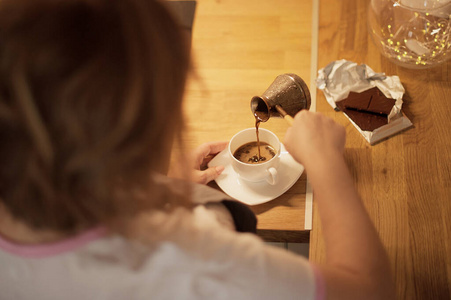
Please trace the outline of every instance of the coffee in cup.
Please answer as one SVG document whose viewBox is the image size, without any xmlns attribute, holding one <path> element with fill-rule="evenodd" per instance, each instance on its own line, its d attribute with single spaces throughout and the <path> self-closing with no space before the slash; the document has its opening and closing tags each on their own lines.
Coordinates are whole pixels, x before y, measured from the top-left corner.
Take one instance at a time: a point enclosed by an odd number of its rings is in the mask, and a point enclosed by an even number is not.
<svg viewBox="0 0 451 300">
<path fill-rule="evenodd" d="M 265 142 L 252 141 L 241 146 L 234 152 L 233 156 L 238 160 L 244 163 L 253 164 L 257 164 L 265 162 L 271 159 L 276 155 L 274 147 Z"/>
<path fill-rule="evenodd" d="M 258 146 L 256 138 L 255 128 L 249 128 L 241 131 L 233 136 L 229 143 L 228 150 L 231 161 L 231 165 L 240 178 L 247 181 L 254 182 L 266 181 L 272 185 L 276 184 L 278 181 L 278 170 L 280 159 L 280 155 L 281 143 L 274 133 L 265 129 L 259 129 L 260 141 L 260 155 L 258 155 Z"/>
</svg>

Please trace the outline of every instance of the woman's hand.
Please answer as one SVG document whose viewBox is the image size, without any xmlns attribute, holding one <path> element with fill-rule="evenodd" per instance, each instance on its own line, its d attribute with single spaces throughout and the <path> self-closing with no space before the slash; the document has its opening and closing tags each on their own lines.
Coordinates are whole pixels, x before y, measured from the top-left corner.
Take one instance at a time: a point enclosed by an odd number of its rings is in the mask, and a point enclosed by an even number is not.
<svg viewBox="0 0 451 300">
<path fill-rule="evenodd" d="M 288 129 L 284 140 L 284 144 L 286 148 L 295 159 L 301 163 L 309 165 L 310 162 L 316 162 L 323 159 L 332 159 L 337 156 L 342 156 L 344 151 L 345 141 L 345 131 L 343 127 L 335 122 L 331 119 L 319 113 L 311 112 L 306 110 L 302 110 L 294 118 L 293 126 Z"/>
<path fill-rule="evenodd" d="M 202 144 L 191 152 L 187 157 L 188 163 L 190 170 L 189 179 L 196 183 L 202 184 L 206 184 L 211 181 L 217 178 L 224 170 L 224 166 L 208 167 L 208 164 L 214 156 L 223 150 L 227 147 L 228 143 L 227 141 L 216 141 Z M 168 176 L 170 177 L 186 179 L 187 176 L 186 171 L 184 175 L 182 170 L 171 167 Z"/>
<path fill-rule="evenodd" d="M 208 167 L 208 164 L 214 156 L 223 150 L 227 147 L 228 143 L 227 141 L 218 141 L 216 142 L 211 142 L 202 144 L 193 151 L 192 156 L 194 170 L 192 176 L 192 181 L 202 184 L 206 184 L 211 181 L 217 178 L 224 170 L 224 166 Z"/>
</svg>

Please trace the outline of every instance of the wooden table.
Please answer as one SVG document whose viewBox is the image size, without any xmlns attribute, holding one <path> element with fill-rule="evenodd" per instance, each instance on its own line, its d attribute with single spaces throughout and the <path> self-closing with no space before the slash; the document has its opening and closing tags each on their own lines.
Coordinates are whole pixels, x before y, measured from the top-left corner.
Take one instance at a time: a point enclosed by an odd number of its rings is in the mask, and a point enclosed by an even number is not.
<svg viewBox="0 0 451 300">
<path fill-rule="evenodd" d="M 277 75 L 285 73 L 296 73 L 309 83 L 310 79 L 311 15 L 311 1 L 286 0 L 282 3 L 277 0 L 251 0 L 247 1 L 233 0 L 222 1 L 200 0 L 197 7 L 192 43 L 196 76 L 192 76 L 188 89 L 185 108 L 188 118 L 188 129 L 187 146 L 194 147 L 206 141 L 229 140 L 237 131 L 255 126 L 255 120 L 250 108 L 250 101 L 253 96 L 260 95 L 268 88 Z M 287 192 L 273 201 L 252 207 L 259 219 L 258 233 L 268 241 L 308 242 L 309 238 L 309 230 L 305 230 L 304 224 L 306 189 L 306 176 L 304 173 L 298 182 Z M 260 126 L 274 132 L 282 141 L 287 127 L 284 119 L 271 119 Z"/>
<path fill-rule="evenodd" d="M 344 0 L 340 1 L 320 0 L 319 21 L 319 52 L 318 67 L 321 68 L 330 62 L 339 59 L 345 59 L 369 65 L 375 72 L 384 72 L 388 75 L 398 75 L 406 90 L 403 107 L 403 111 L 413 123 L 414 127 L 374 146 L 369 146 L 342 114 L 334 112 L 326 101 L 322 93 L 318 93 L 317 102 L 317 110 L 326 114 L 345 126 L 347 130 L 346 158 L 354 176 L 358 190 L 388 252 L 395 277 L 398 299 L 449 299 L 451 282 L 451 98 L 451 62 L 437 68 L 428 70 L 411 70 L 398 67 L 380 55 L 372 42 L 367 30 L 366 19 L 368 0 Z M 314 222 L 310 240 L 310 259 L 315 262 L 323 262 L 325 257 L 318 212 L 314 209 Z"/>
<path fill-rule="evenodd" d="M 312 78 L 310 68 L 320 68 L 339 58 L 367 64 L 375 71 L 399 76 L 406 90 L 403 110 L 415 127 L 371 147 L 342 114 L 333 111 L 319 90 L 315 109 L 329 116 L 347 128 L 347 140 L 345 156 L 355 180 L 356 186 L 389 254 L 394 274 L 398 299 L 450 299 L 451 269 L 451 62 L 434 69 L 419 71 L 398 67 L 381 56 L 370 39 L 366 24 L 367 0 L 315 0 L 308 1 L 290 0 L 199 0 L 193 34 L 193 51 L 198 78 L 190 81 L 186 101 L 189 132 L 187 146 L 194 146 L 207 141 L 228 139 L 241 129 L 252 127 L 254 120 L 249 108 L 250 97 L 262 93 L 277 75 L 287 72 L 298 73 L 308 84 Z M 258 214 L 260 234 L 268 240 L 299 242 L 308 240 L 309 233 L 304 226 L 306 187 L 305 173 L 292 189 L 278 199 L 252 208 Z M 310 233 L 310 259 L 319 264 L 325 260 L 324 249 L 318 212 L 314 210 L 313 229 Z M 311 64 L 312 10 L 316 1 L 319 1 L 319 13 L 318 60 Z M 261 127 L 274 131 L 282 140 L 287 127 L 284 120 L 271 120 Z"/>
</svg>

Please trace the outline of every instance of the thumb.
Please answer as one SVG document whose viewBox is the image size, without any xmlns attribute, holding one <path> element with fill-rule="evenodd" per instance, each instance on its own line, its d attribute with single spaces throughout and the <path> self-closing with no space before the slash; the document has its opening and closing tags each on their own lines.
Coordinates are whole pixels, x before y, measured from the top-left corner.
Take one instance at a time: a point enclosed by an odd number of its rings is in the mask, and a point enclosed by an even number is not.
<svg viewBox="0 0 451 300">
<path fill-rule="evenodd" d="M 202 171 L 198 170 L 194 170 L 193 177 L 193 181 L 197 183 L 204 184 L 206 184 L 211 181 L 217 178 L 224 170 L 224 166 L 217 166 L 215 167 L 211 167 L 206 169 Z"/>
</svg>

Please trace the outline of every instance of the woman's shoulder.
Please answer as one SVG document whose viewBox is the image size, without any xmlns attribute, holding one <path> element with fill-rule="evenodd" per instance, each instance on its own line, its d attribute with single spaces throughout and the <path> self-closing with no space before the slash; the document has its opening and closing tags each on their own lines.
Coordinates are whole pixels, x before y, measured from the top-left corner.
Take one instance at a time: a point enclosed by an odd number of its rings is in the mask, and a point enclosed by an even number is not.
<svg viewBox="0 0 451 300">
<path fill-rule="evenodd" d="M 250 233 L 239 233 L 220 225 L 212 219 L 197 220 L 188 210 L 175 211 L 171 218 L 156 215 L 152 218 L 142 216 L 141 225 L 135 236 L 126 237 L 103 232 L 79 247 L 56 255 L 38 258 L 19 258 L 10 261 L 0 252 L 3 270 L 14 270 L 27 273 L 21 284 L 27 285 L 31 295 L 54 295 L 46 299 L 57 299 L 62 292 L 71 293 L 78 299 L 98 293 L 105 295 L 119 295 L 125 291 L 131 292 L 124 298 L 139 299 L 151 294 L 153 298 L 213 299 L 218 298 L 250 299 L 258 297 L 262 299 L 292 297 L 301 291 L 305 295 L 313 294 L 314 280 L 307 260 L 281 249 L 268 246 L 257 235 Z M 2 290 L 11 288 L 11 283 L 17 279 L 5 275 Z M 50 287 L 46 284 L 49 280 L 53 283 Z M 154 230 L 158 224 L 160 231 Z M 36 278 L 46 278 L 45 282 Z"/>
</svg>

